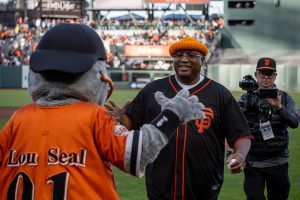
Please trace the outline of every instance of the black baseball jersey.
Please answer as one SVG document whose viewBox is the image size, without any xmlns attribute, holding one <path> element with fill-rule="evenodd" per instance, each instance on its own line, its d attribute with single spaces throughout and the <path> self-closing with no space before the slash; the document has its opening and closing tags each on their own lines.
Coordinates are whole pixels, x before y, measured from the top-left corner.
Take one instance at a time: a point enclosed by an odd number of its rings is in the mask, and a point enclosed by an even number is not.
<svg viewBox="0 0 300 200">
<path fill-rule="evenodd" d="M 196 95 L 206 108 L 205 109 L 206 119 L 196 120 L 191 121 L 185 125 L 181 125 L 170 139 L 168 144 L 159 154 L 155 161 L 147 166 L 146 175 L 147 197 L 152 200 L 165 199 L 186 199 L 190 200 L 197 199 L 217 199 L 223 181 L 224 163 L 224 143 L 226 138 L 231 148 L 237 140 L 243 138 L 250 138 L 251 136 L 247 123 L 237 103 L 229 91 L 221 85 L 205 77 L 199 84 L 189 90 L 191 95 Z M 151 82 L 143 88 L 127 109 L 126 114 L 131 120 L 134 129 L 137 129 L 144 124 L 152 121 L 161 112 L 161 107 L 156 102 L 154 95 L 155 92 L 160 91 L 168 98 L 174 97 L 178 91 L 182 89 L 177 82 L 174 75 L 169 77 Z"/>
</svg>

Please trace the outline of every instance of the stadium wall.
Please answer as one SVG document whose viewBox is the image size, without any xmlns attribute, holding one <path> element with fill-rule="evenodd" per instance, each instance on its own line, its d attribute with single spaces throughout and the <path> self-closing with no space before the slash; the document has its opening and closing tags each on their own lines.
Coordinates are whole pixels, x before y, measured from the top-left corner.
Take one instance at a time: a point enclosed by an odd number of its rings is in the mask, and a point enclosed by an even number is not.
<svg viewBox="0 0 300 200">
<path fill-rule="evenodd" d="M 173 70 L 164 71 L 160 70 L 127 70 L 116 69 L 108 71 L 110 76 L 113 80 L 115 84 L 116 88 L 130 88 L 134 89 L 142 87 L 151 81 L 157 79 L 168 76 L 175 73 Z M 224 85 L 230 90 L 234 91 L 241 90 L 238 85 L 240 80 L 246 75 L 253 75 L 255 70 L 253 65 L 241 65 L 237 64 L 223 65 L 218 64 L 214 65 L 208 65 L 208 72 L 207 76 L 212 79 Z M 27 88 L 28 86 L 27 82 L 28 66 L 16 67 L 0 67 L 0 88 Z M 295 66 L 277 65 L 278 75 L 276 80 L 276 84 L 278 88 L 286 91 L 295 91 L 300 92 L 300 66 Z"/>
<path fill-rule="evenodd" d="M 300 35 L 298 34 L 300 30 L 300 0 L 224 0 L 224 24 L 222 44 L 223 48 L 239 48 L 246 52 L 250 56 L 248 57 L 256 58 L 260 57 L 262 53 L 267 54 L 270 56 L 277 55 L 276 59 L 279 60 L 292 50 L 300 51 Z M 245 6 L 246 2 L 254 3 L 253 6 Z"/>
<path fill-rule="evenodd" d="M 239 83 L 245 75 L 250 75 L 254 76 L 255 67 L 252 65 L 236 65 L 233 64 L 229 65 L 209 65 L 208 70 L 208 77 L 222 84 L 232 91 L 236 91 L 241 90 L 239 87 Z M 277 65 L 277 72 L 278 74 L 275 83 L 279 89 L 286 91 L 295 91 L 300 92 L 300 66 L 293 66 Z"/>
</svg>

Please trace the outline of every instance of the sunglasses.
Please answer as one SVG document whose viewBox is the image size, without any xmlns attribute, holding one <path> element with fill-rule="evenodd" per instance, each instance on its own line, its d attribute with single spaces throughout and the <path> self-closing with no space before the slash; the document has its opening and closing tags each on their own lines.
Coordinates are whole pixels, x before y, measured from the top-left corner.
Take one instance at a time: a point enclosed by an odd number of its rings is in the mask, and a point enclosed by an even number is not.
<svg viewBox="0 0 300 200">
<path fill-rule="evenodd" d="M 100 76 L 101 74 L 100 80 L 103 82 L 108 83 L 110 89 L 109 89 L 106 101 L 108 99 L 109 99 L 113 92 L 114 88 L 113 82 L 109 76 L 101 71 L 100 72 Z"/>
</svg>

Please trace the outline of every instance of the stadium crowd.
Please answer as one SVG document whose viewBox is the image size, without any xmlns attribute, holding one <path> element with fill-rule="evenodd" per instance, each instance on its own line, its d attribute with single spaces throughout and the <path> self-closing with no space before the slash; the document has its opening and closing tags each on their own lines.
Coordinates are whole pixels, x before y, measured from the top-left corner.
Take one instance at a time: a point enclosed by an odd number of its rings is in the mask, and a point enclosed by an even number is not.
<svg viewBox="0 0 300 200">
<path fill-rule="evenodd" d="M 193 24 L 187 20 L 154 21 L 150 24 L 146 20 L 135 23 L 128 21 L 105 20 L 100 27 L 98 22 L 93 22 L 89 23 L 81 19 L 77 20 L 43 19 L 36 19 L 33 23 L 29 23 L 27 19 L 18 18 L 14 27 L 10 27 L 0 24 L 0 65 L 5 66 L 14 66 L 29 65 L 29 57 L 35 50 L 40 39 L 48 29 L 60 23 L 82 23 L 87 24 L 95 29 L 102 37 L 108 53 L 107 60 L 107 68 L 125 68 L 148 69 L 167 69 L 171 68 L 171 62 L 159 59 L 154 62 L 150 62 L 142 59 L 131 58 L 124 56 L 124 51 L 125 45 L 168 45 L 176 41 L 181 39 L 186 35 L 196 39 L 209 47 L 219 29 L 223 27 L 223 23 L 222 19 L 214 19 L 209 21 L 202 18 Z"/>
</svg>

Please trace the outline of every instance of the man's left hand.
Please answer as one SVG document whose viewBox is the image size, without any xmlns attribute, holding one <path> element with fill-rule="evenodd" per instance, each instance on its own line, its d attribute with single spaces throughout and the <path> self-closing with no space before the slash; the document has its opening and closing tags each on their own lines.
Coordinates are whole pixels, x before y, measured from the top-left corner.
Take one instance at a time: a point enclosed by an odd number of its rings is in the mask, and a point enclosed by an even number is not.
<svg viewBox="0 0 300 200">
<path fill-rule="evenodd" d="M 266 98 L 267 103 L 273 108 L 276 110 L 280 110 L 282 105 L 281 104 L 281 100 L 282 94 L 280 93 L 279 92 L 276 99 L 268 98 Z"/>
</svg>

